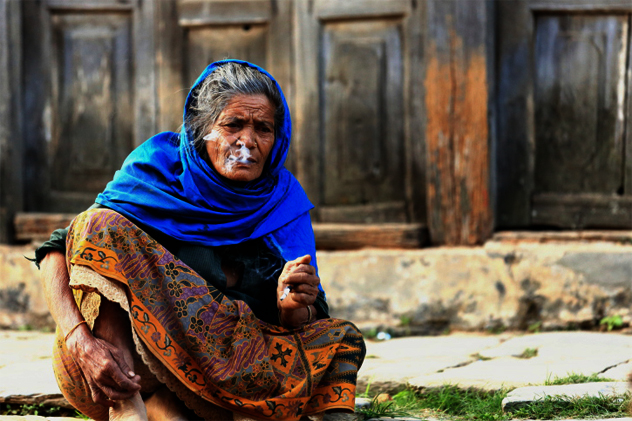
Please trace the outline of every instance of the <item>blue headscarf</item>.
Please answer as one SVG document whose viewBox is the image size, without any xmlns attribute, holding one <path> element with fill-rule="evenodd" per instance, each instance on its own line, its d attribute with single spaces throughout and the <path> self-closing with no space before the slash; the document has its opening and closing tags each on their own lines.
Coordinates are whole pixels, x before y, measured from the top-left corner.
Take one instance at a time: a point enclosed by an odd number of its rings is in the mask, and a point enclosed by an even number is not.
<svg viewBox="0 0 632 421">
<path fill-rule="evenodd" d="M 271 75 L 258 66 L 240 60 L 224 60 L 210 64 L 193 85 L 185 103 L 184 124 L 181 133 L 164 132 L 150 138 L 131 153 L 104 191 L 98 195 L 96 202 L 116 211 L 134 222 L 139 222 L 184 242 L 206 246 L 218 246 L 235 244 L 254 239 L 263 238 L 267 245 L 278 252 L 286 260 L 292 260 L 306 254 L 312 255 L 312 265 L 316 266 L 314 236 L 308 211 L 313 208 L 300 184 L 284 166 L 290 144 L 291 132 L 291 121 L 288 107 L 280 87 Z M 240 63 L 256 69 L 271 79 L 281 94 L 284 110 L 284 122 L 275 132 L 275 142 L 264 171 L 258 179 L 239 186 L 225 179 L 199 155 L 192 143 L 193 137 L 187 124 L 187 118 L 193 99 L 193 92 L 211 72 L 228 62 Z"/>
</svg>

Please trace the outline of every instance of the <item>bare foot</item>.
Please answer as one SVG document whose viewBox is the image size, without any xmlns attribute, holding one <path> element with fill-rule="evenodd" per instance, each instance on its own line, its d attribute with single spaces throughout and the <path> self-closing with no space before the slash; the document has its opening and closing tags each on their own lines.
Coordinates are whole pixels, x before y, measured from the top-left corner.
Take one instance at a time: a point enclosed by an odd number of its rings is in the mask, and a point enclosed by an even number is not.
<svg viewBox="0 0 632 421">
<path fill-rule="evenodd" d="M 148 421 L 187 421 L 186 413 L 186 409 L 183 403 L 178 398 L 176 394 L 172 392 L 165 386 L 163 386 L 149 397 L 145 402 L 147 410 Z"/>
<path fill-rule="evenodd" d="M 109 421 L 148 421 L 146 408 L 141 396 L 140 393 L 136 393 L 133 398 L 127 400 L 115 401 L 115 406 L 109 409 Z"/>
</svg>

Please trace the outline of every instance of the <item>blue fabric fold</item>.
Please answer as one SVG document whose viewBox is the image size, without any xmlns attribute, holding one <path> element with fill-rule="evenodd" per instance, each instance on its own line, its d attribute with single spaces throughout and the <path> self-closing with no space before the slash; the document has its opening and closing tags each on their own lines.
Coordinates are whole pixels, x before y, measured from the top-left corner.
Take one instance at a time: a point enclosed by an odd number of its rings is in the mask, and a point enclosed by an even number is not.
<svg viewBox="0 0 632 421">
<path fill-rule="evenodd" d="M 193 244 L 208 246 L 232 245 L 261 237 L 286 260 L 292 260 L 306 254 L 312 255 L 312 265 L 316 266 L 315 245 L 309 212 L 313 207 L 299 183 L 284 166 L 290 144 L 291 134 L 290 112 L 280 87 L 271 75 L 256 65 L 238 60 L 224 60 L 210 64 L 195 82 L 186 100 L 183 126 L 180 133 L 164 132 L 150 138 L 132 152 L 103 192 L 97 196 L 96 202 L 115 210 L 131 220 L 155 228 L 174 238 Z M 186 122 L 194 90 L 212 71 L 227 62 L 243 63 L 265 74 L 275 83 L 281 94 L 285 111 L 283 124 L 276 131 L 275 142 L 261 177 L 245 184 L 232 183 L 224 178 L 200 156 L 192 145 L 193 137 Z"/>
</svg>

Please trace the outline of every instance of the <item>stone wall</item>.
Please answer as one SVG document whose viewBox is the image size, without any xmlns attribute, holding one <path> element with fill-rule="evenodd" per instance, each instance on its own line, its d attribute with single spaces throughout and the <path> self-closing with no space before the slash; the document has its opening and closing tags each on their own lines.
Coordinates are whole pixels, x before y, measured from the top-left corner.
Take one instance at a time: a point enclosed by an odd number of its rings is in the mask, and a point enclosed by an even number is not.
<svg viewBox="0 0 632 421">
<path fill-rule="evenodd" d="M 318 252 L 320 274 L 333 316 L 349 319 L 363 328 L 377 327 L 404 334 L 436 334 L 448 330 L 477 330 L 526 329 L 537 326 L 541 329 L 594 328 L 604 316 L 620 315 L 627 325 L 632 319 L 632 245 L 605 241 L 524 242 L 518 241 L 491 241 L 480 247 L 449 247 L 414 250 L 390 250 L 368 249 L 356 251 Z M 22 256 L 33 256 L 33 246 L 0 246 L 0 327 L 9 328 L 52 326 L 35 266 Z"/>
</svg>

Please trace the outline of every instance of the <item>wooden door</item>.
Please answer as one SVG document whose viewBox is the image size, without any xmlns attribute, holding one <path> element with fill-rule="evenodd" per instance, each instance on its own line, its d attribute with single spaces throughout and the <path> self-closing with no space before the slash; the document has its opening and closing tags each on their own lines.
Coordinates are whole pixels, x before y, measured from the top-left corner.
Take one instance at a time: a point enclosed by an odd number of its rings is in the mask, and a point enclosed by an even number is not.
<svg viewBox="0 0 632 421">
<path fill-rule="evenodd" d="M 497 155 L 497 225 L 502 228 L 519 227 L 594 228 L 632 228 L 632 124 L 630 116 L 631 80 L 631 30 L 632 3 L 626 0 L 618 1 L 599 0 L 550 1 L 532 1 L 498 2 L 499 120 Z"/>
<path fill-rule="evenodd" d="M 409 0 L 297 0 L 295 8 L 295 44 L 296 111 L 294 120 L 296 131 L 297 176 L 317 207 L 313 217 L 318 221 L 336 223 L 405 223 L 425 221 L 422 140 L 420 100 L 421 96 L 421 2 Z"/>
<path fill-rule="evenodd" d="M 25 192 L 25 210 L 32 212 L 78 212 L 91 205 L 132 149 L 155 130 L 152 113 L 151 79 L 147 77 L 147 68 L 153 68 L 153 62 L 144 60 L 152 18 L 151 4 L 131 0 L 109 1 L 48 0 L 23 2 L 23 89 Z"/>
</svg>

